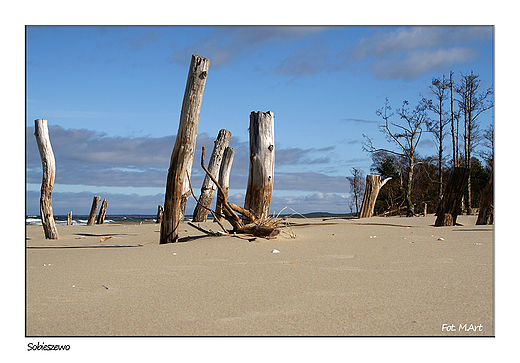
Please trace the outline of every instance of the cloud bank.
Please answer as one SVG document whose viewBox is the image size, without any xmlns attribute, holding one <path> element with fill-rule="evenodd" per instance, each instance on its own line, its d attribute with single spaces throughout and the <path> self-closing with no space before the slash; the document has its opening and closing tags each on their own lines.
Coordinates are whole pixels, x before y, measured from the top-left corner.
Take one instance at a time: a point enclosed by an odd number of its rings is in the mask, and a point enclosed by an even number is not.
<svg viewBox="0 0 520 363">
<path fill-rule="evenodd" d="M 56 160 L 56 185 L 66 185 L 68 191 L 77 184 L 78 192 L 53 192 L 54 208 L 65 213 L 71 208 L 80 209 L 75 213 L 84 214 L 80 210 L 89 207 L 93 194 L 82 189 L 86 186 L 91 190 L 113 187 L 121 188 L 121 193 L 105 193 L 110 195 L 112 213 L 129 213 L 124 208 L 129 208 L 135 213 L 154 214 L 158 204 L 163 204 L 164 194 L 146 195 L 124 192 L 125 187 L 143 188 L 149 194 L 150 188 L 165 188 L 169 161 L 175 140 L 175 135 L 156 138 L 152 137 L 110 137 L 105 134 L 85 129 L 66 129 L 56 125 L 50 125 L 49 133 Z M 281 209 L 290 202 L 304 211 L 328 210 L 327 200 L 316 196 L 332 196 L 350 192 L 344 176 L 336 176 L 313 170 L 317 167 L 329 167 L 333 161 L 330 155 L 334 150 L 334 146 L 321 148 L 276 148 L 275 173 L 274 189 L 278 196 L 273 198 L 273 208 Z M 26 127 L 26 183 L 33 185 L 27 192 L 27 208 L 30 213 L 38 213 L 39 194 L 34 186 L 41 184 L 41 163 L 34 135 L 34 126 Z M 235 149 L 235 156 L 231 173 L 230 189 L 245 191 L 249 170 L 249 144 L 233 136 L 229 145 Z M 198 135 L 192 177 L 194 191 L 198 194 L 204 178 L 204 174 L 199 165 L 202 145 L 210 154 L 216 137 L 202 133 Z M 243 205 L 243 196 L 234 195 L 235 201 Z M 294 195 L 296 191 L 299 197 L 284 197 L 288 193 Z M 344 202 L 343 197 L 336 197 L 339 202 Z M 309 194 L 316 197 L 305 199 Z"/>
</svg>

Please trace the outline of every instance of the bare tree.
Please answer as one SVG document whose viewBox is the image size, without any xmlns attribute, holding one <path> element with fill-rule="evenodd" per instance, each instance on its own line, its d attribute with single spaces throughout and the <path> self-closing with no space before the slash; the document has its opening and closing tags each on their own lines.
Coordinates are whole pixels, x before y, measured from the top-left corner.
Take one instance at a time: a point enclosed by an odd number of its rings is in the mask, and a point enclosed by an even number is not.
<svg viewBox="0 0 520 363">
<path fill-rule="evenodd" d="M 411 194 L 414 169 L 419 163 L 416 158 L 416 149 L 423 132 L 422 128 L 425 123 L 427 116 L 427 111 L 431 103 L 423 98 L 413 110 L 408 109 L 409 102 L 405 100 L 401 108 L 395 111 L 401 120 L 401 123 L 390 122 L 390 118 L 394 115 L 387 99 L 385 101 L 385 106 L 375 112 L 375 113 L 385 121 L 384 125 L 380 125 L 380 131 L 384 134 L 388 141 L 393 143 L 398 147 L 398 151 L 387 149 L 376 148 L 372 144 L 372 140 L 365 135 L 366 141 L 363 146 L 363 149 L 371 153 L 383 151 L 404 157 L 407 161 L 407 172 L 408 176 L 405 191 L 405 201 L 407 209 L 407 216 L 414 216 L 414 206 L 411 199 Z"/>
<path fill-rule="evenodd" d="M 488 128 L 484 130 L 483 138 L 483 142 L 484 146 L 487 150 L 481 151 L 480 155 L 486 162 L 487 166 L 491 172 L 494 170 L 493 163 L 494 165 L 494 125 L 493 123 L 488 126 Z"/>
<path fill-rule="evenodd" d="M 356 211 L 356 216 L 359 216 L 359 209 L 361 205 L 362 200 L 360 199 L 363 194 L 364 188 L 364 178 L 362 170 L 358 168 L 351 168 L 352 176 L 347 178 L 350 184 L 351 191 L 354 195 L 354 203 Z"/>
<path fill-rule="evenodd" d="M 468 75 L 462 75 L 462 80 L 456 90 L 460 97 L 458 101 L 461 110 L 464 116 L 464 167 L 471 169 L 471 154 L 478 142 L 478 125 L 477 121 L 479 116 L 485 111 L 491 109 L 493 106 L 492 95 L 493 97 L 493 91 L 491 87 L 481 93 L 478 93 L 480 85 L 479 76 L 472 72 Z M 466 203 L 468 214 L 472 213 L 471 206 L 471 174 L 467 184 Z"/>
<path fill-rule="evenodd" d="M 427 129 L 432 133 L 437 144 L 438 150 L 438 194 L 439 202 L 442 198 L 443 192 L 443 152 L 444 148 L 443 143 L 445 135 L 445 126 L 447 126 L 450 121 L 444 108 L 444 103 L 448 98 L 448 89 L 451 83 L 447 81 L 443 74 L 442 79 L 438 78 L 434 78 L 430 87 L 431 92 L 434 96 L 434 102 L 430 103 L 429 109 L 439 116 L 437 120 L 427 119 Z"/>
</svg>

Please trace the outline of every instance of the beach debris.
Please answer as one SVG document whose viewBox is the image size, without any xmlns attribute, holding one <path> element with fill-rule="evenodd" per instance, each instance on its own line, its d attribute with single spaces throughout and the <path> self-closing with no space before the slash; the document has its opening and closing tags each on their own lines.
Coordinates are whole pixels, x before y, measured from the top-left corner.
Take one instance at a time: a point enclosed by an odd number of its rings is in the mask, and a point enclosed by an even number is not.
<svg viewBox="0 0 520 363">
<path fill-rule="evenodd" d="M 72 285 L 72 288 L 75 288 L 75 285 Z"/>
<path fill-rule="evenodd" d="M 101 197 L 99 196 L 94 196 L 92 204 L 90 213 L 88 218 L 87 225 L 94 225 L 95 223 L 96 214 L 97 210 Z"/>
<path fill-rule="evenodd" d="M 476 245 L 483 245 L 480 243 L 473 243 Z"/>
<path fill-rule="evenodd" d="M 274 238 L 281 232 L 281 227 L 279 223 L 289 217 L 278 218 L 278 216 L 266 218 L 262 216 L 258 217 L 248 209 L 243 208 L 228 201 L 228 194 L 209 171 L 204 164 L 205 152 L 205 148 L 203 145 L 201 156 L 201 166 L 206 173 L 217 187 L 221 196 L 221 205 L 223 212 L 223 217 L 232 225 L 234 233 L 246 234 L 250 234 L 257 237 L 262 237 L 267 239 Z M 225 228 L 218 219 L 216 212 L 208 208 L 214 217 L 214 219 L 224 231 Z M 195 199 L 198 204 L 199 202 L 195 196 L 188 173 L 186 173 L 188 181 L 190 186 L 191 194 Z M 243 216 L 240 218 L 236 213 L 238 212 Z"/>
<path fill-rule="evenodd" d="M 172 255 L 175 255 L 173 256 L 178 255 L 176 253 L 172 253 Z"/>
<path fill-rule="evenodd" d="M 444 238 L 440 237 L 439 239 L 438 237 L 438 241 L 444 241 Z"/>
<path fill-rule="evenodd" d="M 276 249 L 274 249 L 270 252 L 273 253 L 280 253 L 280 251 Z"/>
<path fill-rule="evenodd" d="M 105 237 L 101 237 L 100 239 L 100 242 L 103 242 L 109 239 L 114 238 L 114 236 L 109 236 Z"/>
<path fill-rule="evenodd" d="M 213 232 L 212 230 L 208 230 L 196 225 L 191 222 L 188 222 L 188 226 L 189 225 L 194 228 L 208 235 L 215 236 L 220 236 L 221 234 Z"/>
<path fill-rule="evenodd" d="M 384 180 L 383 181 L 380 175 L 366 175 L 366 186 L 360 213 L 359 218 L 368 218 L 373 216 L 375 204 L 380 190 L 388 181 L 393 178 L 389 177 Z"/>
<path fill-rule="evenodd" d="M 100 208 L 100 209 L 97 220 L 97 224 L 103 224 L 105 219 L 106 212 L 107 206 L 107 201 L 108 200 L 104 199 Z"/>
<path fill-rule="evenodd" d="M 166 190 L 163 208 L 164 209 L 159 244 L 164 244 L 178 242 L 179 238 L 178 234 L 180 221 L 184 220 L 184 213 L 181 213 L 181 197 L 184 193 L 183 188 L 185 184 L 185 179 L 184 174 L 188 175 L 193 161 L 197 135 L 197 130 L 203 95 L 209 68 L 209 59 L 196 55 L 192 55 L 182 106 L 178 130 L 177 135 L 183 135 L 177 138 L 174 145 L 170 160 L 166 183 Z"/>
<path fill-rule="evenodd" d="M 36 119 L 35 121 L 34 133 L 38 147 L 42 163 L 43 175 L 41 187 L 40 208 L 42 225 L 46 239 L 59 239 L 58 231 L 54 220 L 52 206 L 52 191 L 54 186 L 56 167 L 55 158 L 49 136 L 48 128 L 46 119 Z"/>
<path fill-rule="evenodd" d="M 192 222 L 207 222 L 208 210 L 212 202 L 216 189 L 212 180 L 206 175 L 202 185 L 199 200 L 193 212 Z M 231 137 L 231 132 L 225 129 L 221 129 L 218 134 L 217 138 L 214 143 L 214 147 L 208 165 L 208 170 L 214 175 L 219 175 L 219 172 L 223 158 L 224 152 L 229 145 Z"/>
<path fill-rule="evenodd" d="M 101 286 L 105 288 L 105 289 L 109 289 L 107 286 L 103 285 Z"/>
<path fill-rule="evenodd" d="M 370 236 L 371 239 L 374 238 L 378 237 L 374 235 L 375 236 Z"/>
</svg>

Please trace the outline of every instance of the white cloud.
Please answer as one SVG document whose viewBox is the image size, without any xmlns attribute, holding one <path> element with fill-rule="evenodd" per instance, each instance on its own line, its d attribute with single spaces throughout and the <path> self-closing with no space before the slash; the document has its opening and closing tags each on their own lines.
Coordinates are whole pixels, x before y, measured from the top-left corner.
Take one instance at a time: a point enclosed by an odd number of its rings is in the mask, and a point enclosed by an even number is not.
<svg viewBox="0 0 520 363">
<path fill-rule="evenodd" d="M 367 61 L 371 64 L 367 68 L 379 78 L 394 79 L 400 78 L 411 79 L 432 71 L 440 70 L 449 65 L 466 62 L 474 58 L 478 53 L 478 42 L 492 38 L 492 27 L 476 27 L 458 26 L 454 27 L 432 26 L 417 26 L 419 27 L 400 28 L 390 31 L 381 30 L 368 37 L 361 37 L 351 52 L 351 58 L 356 61 Z"/>
<path fill-rule="evenodd" d="M 175 51 L 169 58 L 170 62 L 178 62 L 184 64 L 191 54 L 199 54 L 211 60 L 211 67 L 217 68 L 231 63 L 235 58 L 253 50 L 257 50 L 271 43 L 281 43 L 291 41 L 300 40 L 309 35 L 316 34 L 323 31 L 327 27 L 281 26 L 225 26 L 211 29 L 208 36 L 201 40 L 200 44 L 193 44 L 183 49 Z"/>
</svg>

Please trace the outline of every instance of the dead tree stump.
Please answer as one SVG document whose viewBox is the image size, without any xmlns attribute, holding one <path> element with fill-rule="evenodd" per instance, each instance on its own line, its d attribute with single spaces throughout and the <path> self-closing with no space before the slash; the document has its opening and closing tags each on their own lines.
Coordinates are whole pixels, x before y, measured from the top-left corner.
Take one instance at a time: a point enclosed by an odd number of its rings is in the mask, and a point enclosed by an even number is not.
<svg viewBox="0 0 520 363">
<path fill-rule="evenodd" d="M 164 211 L 162 206 L 160 205 L 158 205 L 157 217 L 156 218 L 156 223 L 159 224 L 162 222 L 163 216 L 163 211 Z"/>
<path fill-rule="evenodd" d="M 202 99 L 209 67 L 210 60 L 196 55 L 192 55 L 181 112 L 176 141 L 171 156 L 167 179 L 165 197 L 163 219 L 161 224 L 160 239 L 160 244 L 176 242 L 178 239 L 178 230 L 180 221 L 181 209 L 181 201 L 183 193 L 184 182 L 189 165 L 193 162 L 194 150 L 196 142 L 197 131 Z"/>
<path fill-rule="evenodd" d="M 193 164 L 193 158 L 191 158 L 188 163 L 187 172 L 184 179 L 181 199 L 181 203 L 179 219 L 180 221 L 184 221 L 187 202 L 191 193 L 191 189 L 189 185 L 188 178 L 191 177 L 191 173 Z"/>
<path fill-rule="evenodd" d="M 72 211 L 68 213 L 67 218 L 67 225 L 72 225 Z"/>
<path fill-rule="evenodd" d="M 193 222 L 206 222 L 208 215 L 208 210 L 211 204 L 216 189 L 216 185 L 207 174 L 201 188 L 201 193 L 193 213 Z M 224 151 L 229 144 L 231 136 L 231 132 L 222 128 L 219 133 L 217 138 L 214 144 L 214 148 L 207 167 L 210 173 L 217 179 L 222 161 Z"/>
<path fill-rule="evenodd" d="M 223 191 L 218 190 L 217 195 L 217 199 L 215 211 L 216 211 L 216 219 L 221 220 L 221 216 L 223 213 L 223 200 L 224 196 L 223 192 L 228 193 L 229 189 L 229 182 L 231 169 L 234 157 L 235 150 L 229 146 L 225 148 L 222 158 L 222 162 L 220 166 L 218 181 Z"/>
<path fill-rule="evenodd" d="M 480 209 L 476 224 L 477 225 L 489 225 L 493 224 L 494 215 L 493 196 L 493 175 L 491 174 L 487 183 L 482 193 L 482 200 Z"/>
<path fill-rule="evenodd" d="M 270 111 L 266 113 L 260 112 L 252 112 L 250 115 L 249 140 L 250 146 L 250 157 L 249 174 L 244 205 L 244 209 L 250 211 L 260 220 L 268 218 L 273 189 L 275 156 L 274 145 L 274 113 Z M 246 218 L 245 223 L 251 222 Z"/>
<path fill-rule="evenodd" d="M 437 217 L 435 222 L 435 226 L 452 226 L 456 224 L 457 217 L 461 212 L 461 204 L 464 193 L 467 186 L 470 169 L 468 168 L 457 167 L 453 169 L 446 186 L 445 192 L 440 202 L 436 213 Z"/>
<path fill-rule="evenodd" d="M 97 220 L 97 224 L 103 224 L 105 219 L 106 210 L 107 206 L 107 201 L 108 200 L 104 199 L 101 206 L 98 216 Z"/>
<path fill-rule="evenodd" d="M 380 175 L 367 175 L 366 180 L 365 192 L 361 208 L 360 217 L 358 218 L 367 218 L 372 217 L 374 213 L 374 209 L 377 198 L 381 188 L 391 179 L 390 177 L 382 180 Z"/>
<path fill-rule="evenodd" d="M 94 196 L 92 204 L 91 209 L 87 223 L 87 225 L 94 225 L 98 206 L 100 201 L 100 196 Z"/>
<path fill-rule="evenodd" d="M 55 178 L 55 159 L 50 140 L 48 131 L 47 120 L 43 119 L 37 119 L 35 122 L 35 135 L 42 163 L 43 174 L 41 187 L 40 208 L 40 214 L 46 240 L 47 239 L 59 239 L 59 236 L 53 215 L 52 204 L 52 194 Z"/>
</svg>

